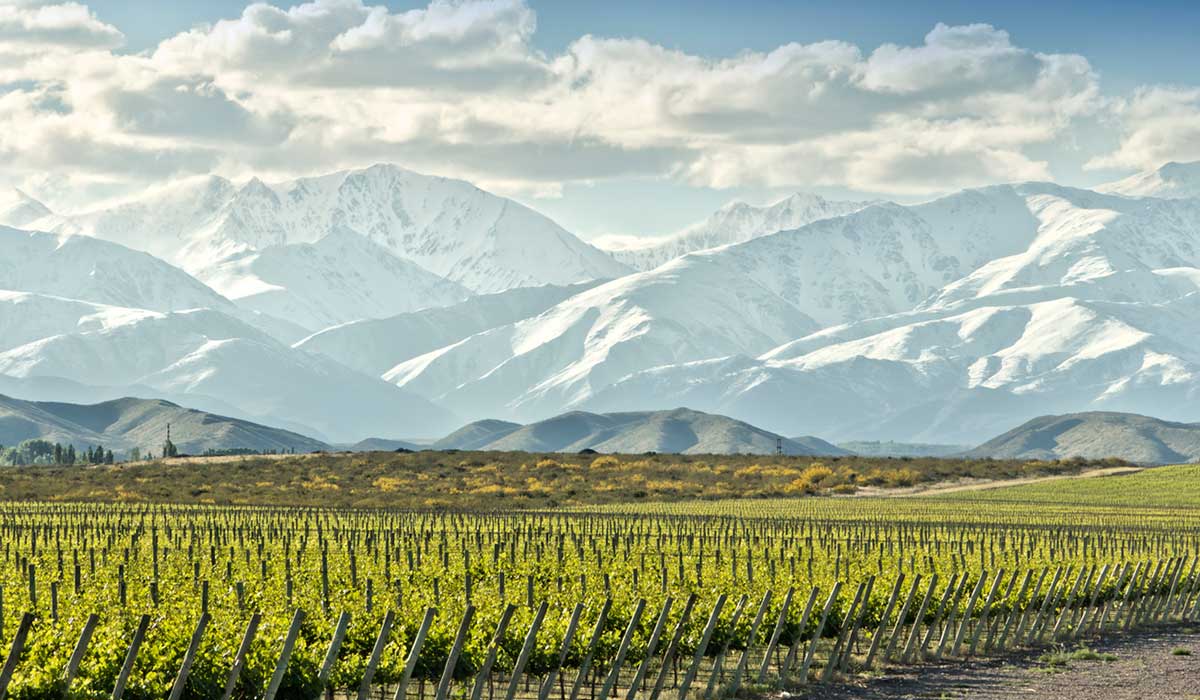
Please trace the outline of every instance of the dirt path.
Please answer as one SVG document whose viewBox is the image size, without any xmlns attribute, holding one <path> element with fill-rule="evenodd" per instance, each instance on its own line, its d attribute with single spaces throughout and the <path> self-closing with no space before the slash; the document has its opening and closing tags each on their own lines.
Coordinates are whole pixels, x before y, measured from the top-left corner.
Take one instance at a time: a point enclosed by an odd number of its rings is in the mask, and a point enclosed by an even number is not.
<svg viewBox="0 0 1200 700">
<path fill-rule="evenodd" d="M 1003 487 L 1068 479 L 1094 478 L 1142 471 L 1143 467 L 1122 466 L 1092 469 L 1075 474 L 1053 475 L 1049 476 L 1009 479 L 967 479 L 948 483 L 943 482 L 925 486 L 917 486 L 906 488 L 862 488 L 854 495 L 859 496 L 874 496 L 901 497 L 917 495 L 934 495 L 959 492 L 983 490 Z"/>
<path fill-rule="evenodd" d="M 809 700 L 859 700 L 910 699 L 955 700 L 966 698 L 973 700 L 1010 700 L 1014 698 L 1043 698 L 1061 700 L 1197 700 L 1200 696 L 1200 629 L 1179 625 L 1130 635 L 1095 639 L 1088 647 L 1101 654 L 1116 655 L 1112 660 L 1070 660 L 1065 667 L 1053 668 L 1040 659 L 1043 652 L 1032 652 L 995 659 L 921 666 L 845 683 L 814 687 L 791 697 Z M 1176 650 L 1187 650 L 1191 655 L 1180 655 Z"/>
</svg>

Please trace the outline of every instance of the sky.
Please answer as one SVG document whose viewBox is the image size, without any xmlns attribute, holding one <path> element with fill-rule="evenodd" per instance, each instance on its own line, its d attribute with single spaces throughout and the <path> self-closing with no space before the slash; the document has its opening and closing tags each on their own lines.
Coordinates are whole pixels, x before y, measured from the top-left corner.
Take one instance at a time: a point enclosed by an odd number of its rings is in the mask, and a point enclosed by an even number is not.
<svg viewBox="0 0 1200 700">
<path fill-rule="evenodd" d="M 183 177 L 210 173 L 277 180 L 388 161 L 425 173 L 462 178 L 535 207 L 586 238 L 659 235 L 675 231 L 736 198 L 761 205 L 801 189 L 835 197 L 879 197 L 912 202 L 967 187 L 1031 179 L 1087 187 L 1171 161 L 1200 160 L 1199 2 L 1052 2 L 751 2 L 467 0 L 373 4 L 350 0 L 249 5 L 228 0 L 92 0 L 87 3 L 0 0 L 0 164 L 0 186 L 17 186 L 56 209 L 74 212 Z"/>
</svg>

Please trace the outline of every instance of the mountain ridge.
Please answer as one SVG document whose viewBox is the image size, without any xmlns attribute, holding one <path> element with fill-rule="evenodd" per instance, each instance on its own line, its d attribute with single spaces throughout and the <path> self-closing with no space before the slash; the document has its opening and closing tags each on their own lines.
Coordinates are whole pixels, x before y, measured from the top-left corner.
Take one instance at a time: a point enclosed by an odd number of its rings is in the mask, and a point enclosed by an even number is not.
<svg viewBox="0 0 1200 700">
<path fill-rule="evenodd" d="M 156 454 L 166 439 L 168 424 L 172 441 L 181 453 L 199 454 L 209 450 L 245 449 L 259 451 L 309 451 L 327 449 L 325 443 L 293 432 L 188 408 L 163 400 L 128 397 L 89 405 L 57 402 L 40 402 L 24 401 L 0 394 L 0 444 L 12 446 L 24 440 L 39 439 L 73 445 L 81 452 L 84 447 L 101 445 L 124 454 L 136 447 L 146 454 Z"/>
<path fill-rule="evenodd" d="M 1200 461 L 1200 423 L 1181 423 L 1130 413 L 1093 411 L 1055 415 L 1039 416 L 988 441 L 964 454 L 972 458 L 1063 459 L 1078 457 L 1093 459 L 1112 457 L 1143 464 L 1168 464 Z"/>
</svg>

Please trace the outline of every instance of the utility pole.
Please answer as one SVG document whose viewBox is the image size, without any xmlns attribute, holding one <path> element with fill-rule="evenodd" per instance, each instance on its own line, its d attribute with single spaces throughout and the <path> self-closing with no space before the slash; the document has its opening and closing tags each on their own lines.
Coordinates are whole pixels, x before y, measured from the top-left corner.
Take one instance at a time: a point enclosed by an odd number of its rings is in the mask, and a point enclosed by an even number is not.
<svg viewBox="0 0 1200 700">
<path fill-rule="evenodd" d="M 781 456 L 783 455 L 783 440 L 781 436 L 777 436 L 776 441 L 776 455 Z"/>
</svg>

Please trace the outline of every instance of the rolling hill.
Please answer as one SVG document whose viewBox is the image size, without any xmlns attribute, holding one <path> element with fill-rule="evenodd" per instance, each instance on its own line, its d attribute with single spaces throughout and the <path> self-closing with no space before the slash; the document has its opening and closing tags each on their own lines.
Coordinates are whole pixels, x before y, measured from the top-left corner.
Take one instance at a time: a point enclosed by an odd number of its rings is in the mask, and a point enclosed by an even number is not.
<svg viewBox="0 0 1200 700">
<path fill-rule="evenodd" d="M 1084 412 L 1035 418 L 967 452 L 965 456 L 1015 459 L 1063 459 L 1072 457 L 1097 458 L 1114 457 L 1142 464 L 1167 464 L 1200 461 L 1200 423 L 1177 423 L 1141 415 L 1115 412 Z"/>
<path fill-rule="evenodd" d="M 25 440 L 38 439 L 73 445 L 80 450 L 88 446 L 102 445 L 121 455 L 136 447 L 146 454 L 158 452 L 165 439 L 169 425 L 172 440 L 181 453 L 199 454 L 208 450 L 245 449 L 260 451 L 289 451 L 306 452 L 328 448 L 324 443 L 293 432 L 183 407 L 167 401 L 155 399 L 124 398 L 90 405 L 65 403 L 24 401 L 0 395 L 0 444 L 11 446 Z"/>
<path fill-rule="evenodd" d="M 544 452 L 574 452 L 589 449 L 604 453 L 639 454 L 649 452 L 692 454 L 775 454 L 778 443 L 788 455 L 843 455 L 845 451 L 817 438 L 788 439 L 731 418 L 681 408 L 668 411 L 634 412 L 603 414 L 571 412 L 529 425 L 490 420 L 470 424 L 433 445 L 437 449 L 457 449 Z"/>
</svg>

